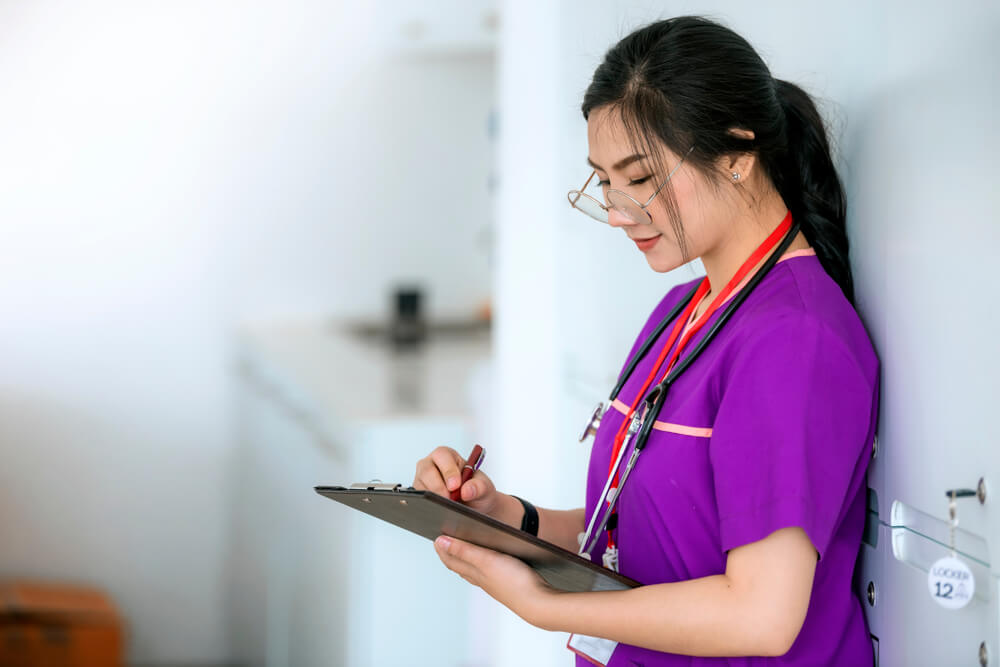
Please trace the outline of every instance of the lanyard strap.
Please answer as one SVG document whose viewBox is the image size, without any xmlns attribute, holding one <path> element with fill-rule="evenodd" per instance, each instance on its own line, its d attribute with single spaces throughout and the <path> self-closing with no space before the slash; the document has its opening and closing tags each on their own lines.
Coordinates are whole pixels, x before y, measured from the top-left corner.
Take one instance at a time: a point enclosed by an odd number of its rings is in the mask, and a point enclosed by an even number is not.
<svg viewBox="0 0 1000 667">
<path fill-rule="evenodd" d="M 701 282 L 690 299 L 682 315 L 675 324 L 670 336 L 633 402 L 616 434 L 609 464 L 608 476 L 612 493 L 611 497 L 615 497 L 620 480 L 616 464 L 625 441 L 628 427 L 637 408 L 655 378 L 659 374 L 667 354 L 680 336 L 680 341 L 667 363 L 663 375 L 664 381 L 674 367 L 681 353 L 691 339 L 726 301 L 750 271 L 785 237 L 792 226 L 792 218 L 790 210 L 783 220 L 740 267 L 721 292 L 717 294 L 706 310 L 681 338 L 681 332 L 691 318 L 692 313 L 710 288 L 707 275 Z M 612 520 L 608 533 L 609 545 L 614 546 L 612 531 L 614 524 Z M 673 376 L 670 383 L 687 367 L 689 363 L 684 363 Z M 643 424 L 644 441 L 652 424 L 651 419 L 649 424 Z M 666 386 L 657 386 L 659 397 L 665 394 Z M 619 382 L 618 391 L 625 385 L 627 374 Z M 667 320 L 657 328 L 662 332 L 665 328 Z M 634 370 L 634 365 L 630 364 L 628 371 Z M 642 348 L 651 341 L 647 339 Z M 651 415 L 654 419 L 658 409 Z M 677 311 L 676 306 L 670 315 Z M 653 403 L 662 403 L 658 400 Z"/>
</svg>

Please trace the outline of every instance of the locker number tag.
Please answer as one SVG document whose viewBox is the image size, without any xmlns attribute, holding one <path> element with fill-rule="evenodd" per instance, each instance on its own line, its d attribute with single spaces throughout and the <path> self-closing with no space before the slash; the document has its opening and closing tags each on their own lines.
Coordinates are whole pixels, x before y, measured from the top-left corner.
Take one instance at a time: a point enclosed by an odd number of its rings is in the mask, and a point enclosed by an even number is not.
<svg viewBox="0 0 1000 667">
<path fill-rule="evenodd" d="M 954 556 L 947 556 L 936 561 L 929 570 L 928 579 L 928 586 L 931 597 L 942 607 L 955 610 L 965 607 L 971 600 L 975 592 L 975 582 L 972 573 L 966 564 Z"/>
</svg>

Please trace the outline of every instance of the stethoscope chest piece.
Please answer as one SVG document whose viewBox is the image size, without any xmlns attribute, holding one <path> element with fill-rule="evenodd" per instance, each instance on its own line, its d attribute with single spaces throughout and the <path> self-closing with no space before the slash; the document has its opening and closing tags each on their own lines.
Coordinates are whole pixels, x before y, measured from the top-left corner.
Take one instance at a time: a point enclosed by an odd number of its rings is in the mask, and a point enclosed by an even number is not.
<svg viewBox="0 0 1000 667">
<path fill-rule="evenodd" d="M 605 410 L 603 402 L 599 402 L 595 408 L 583 431 L 580 436 L 579 440 L 582 444 L 588 437 L 595 435 L 599 427 Z"/>
</svg>

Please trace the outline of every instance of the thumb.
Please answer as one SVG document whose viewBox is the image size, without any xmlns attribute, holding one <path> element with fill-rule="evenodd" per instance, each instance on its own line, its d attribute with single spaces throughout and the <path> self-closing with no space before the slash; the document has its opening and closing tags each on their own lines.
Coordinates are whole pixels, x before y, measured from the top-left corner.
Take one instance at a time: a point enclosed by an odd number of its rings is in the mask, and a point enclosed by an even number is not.
<svg viewBox="0 0 1000 667">
<path fill-rule="evenodd" d="M 485 482 L 480 479 L 472 478 L 462 486 L 461 493 L 462 500 L 466 502 L 482 497 L 486 491 Z"/>
</svg>

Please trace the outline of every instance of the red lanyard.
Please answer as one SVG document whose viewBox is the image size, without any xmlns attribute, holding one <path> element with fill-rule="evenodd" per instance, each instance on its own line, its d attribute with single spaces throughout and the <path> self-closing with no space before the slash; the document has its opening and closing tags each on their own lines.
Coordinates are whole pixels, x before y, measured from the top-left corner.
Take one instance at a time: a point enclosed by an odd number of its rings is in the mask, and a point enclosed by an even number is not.
<svg viewBox="0 0 1000 667">
<path fill-rule="evenodd" d="M 690 340 L 728 299 L 747 274 L 774 248 L 791 228 L 792 221 L 791 212 L 788 212 L 783 220 L 742 265 L 721 292 L 717 294 L 707 309 L 681 338 L 676 348 L 671 356 L 661 377 L 661 383 L 672 369 L 686 345 Z M 615 436 L 609 467 L 608 475 L 611 476 L 625 439 L 629 424 L 638 406 L 660 370 L 669 351 L 690 319 L 693 312 L 710 288 L 707 275 L 702 281 L 690 302 L 677 320 L 666 343 L 661 351 L 645 381 L 636 396 Z M 608 498 L 613 498 L 619 482 L 619 474 L 614 472 L 614 480 Z M 614 546 L 612 529 L 608 529 L 608 546 Z"/>
</svg>

